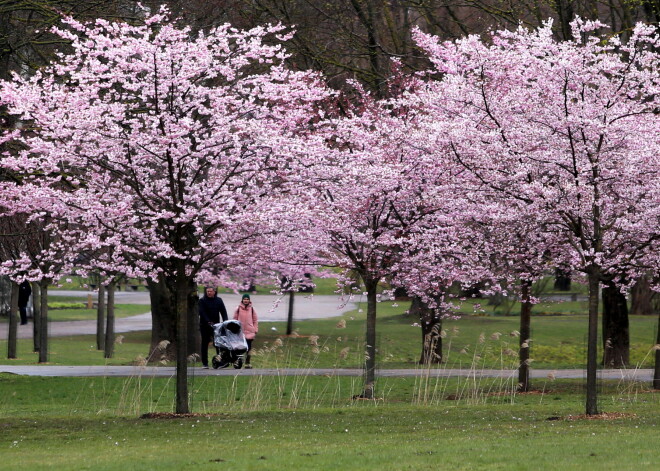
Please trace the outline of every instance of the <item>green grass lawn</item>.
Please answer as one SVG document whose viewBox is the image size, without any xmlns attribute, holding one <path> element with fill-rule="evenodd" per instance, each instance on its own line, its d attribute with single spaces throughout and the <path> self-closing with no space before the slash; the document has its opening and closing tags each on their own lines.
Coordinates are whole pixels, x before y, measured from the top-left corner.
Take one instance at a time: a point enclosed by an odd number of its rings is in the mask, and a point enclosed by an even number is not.
<svg viewBox="0 0 660 471">
<path fill-rule="evenodd" d="M 97 313 L 96 309 L 76 308 L 78 309 L 49 309 L 49 319 L 52 321 L 72 321 L 96 319 Z M 117 304 L 115 307 L 115 317 L 120 318 L 132 316 L 150 312 L 150 306 L 146 305 L 124 304 Z"/>
<path fill-rule="evenodd" d="M 89 281 L 79 276 L 65 276 L 60 279 L 56 285 L 52 285 L 49 289 L 54 291 L 67 290 L 87 290 Z M 331 295 L 337 291 L 336 278 L 320 278 L 314 277 L 313 280 L 315 284 L 314 294 Z M 147 291 L 141 280 L 130 279 L 132 280 L 122 282 L 122 289 L 127 286 L 137 286 L 137 291 Z M 268 294 L 278 287 L 274 286 L 257 285 L 256 288 L 258 293 L 263 294 Z M 232 293 L 234 290 L 219 287 L 219 293 Z M 199 284 L 198 290 L 202 295 L 204 286 Z M 338 273 L 338 270 L 327 269 L 328 271 Z"/>
<path fill-rule="evenodd" d="M 425 387 L 412 379 L 385 379 L 377 389 L 377 401 L 355 401 L 350 398 L 359 388 L 359 379 L 331 377 L 299 378 L 219 377 L 191 378 L 191 404 L 196 416 L 169 418 L 139 418 L 146 412 L 171 411 L 173 381 L 163 378 L 41 378 L 0 375 L 0 429 L 1 469 L 105 470 L 196 469 L 254 470 L 336 469 L 367 470 L 477 469 L 500 470 L 556 469 L 657 470 L 657 443 L 660 438 L 659 395 L 644 390 L 624 391 L 615 383 L 602 384 L 601 410 L 611 414 L 609 419 L 592 420 L 576 417 L 584 409 L 580 384 L 568 381 L 547 382 L 544 394 L 514 395 L 490 386 L 469 392 L 457 400 L 448 393 L 462 389 L 461 380 L 453 379 L 443 386 L 445 395 L 432 402 L 419 402 Z"/>
<path fill-rule="evenodd" d="M 360 304 L 360 311 L 348 313 L 340 318 L 299 322 L 295 324 L 299 338 L 281 338 L 282 324 L 265 324 L 261 329 L 255 346 L 258 360 L 267 367 L 297 362 L 302 365 L 311 364 L 321 366 L 360 367 L 363 353 L 366 305 Z M 519 329 L 519 318 L 512 316 L 465 316 L 456 320 L 445 320 L 443 325 L 446 335 L 443 341 L 447 367 L 516 368 L 519 337 L 510 335 Z M 531 352 L 534 368 L 582 368 L 586 355 L 587 315 L 568 316 L 533 316 Z M 421 350 L 421 329 L 416 318 L 406 314 L 408 303 L 379 303 L 377 331 L 379 359 L 378 366 L 382 368 L 407 368 L 416 366 Z M 631 363 L 637 367 L 651 368 L 654 360 L 650 353 L 654 344 L 657 319 L 649 316 L 630 316 L 631 347 Z M 313 337 L 318 335 L 317 346 L 311 345 Z M 281 342 L 283 346 L 275 348 Z"/>
<path fill-rule="evenodd" d="M 174 378 L 144 377 L 46 378 L 0 374 L 0 470 L 37 469 L 68 470 L 184 469 L 263 470 L 327 469 L 378 470 L 512 470 L 545 469 L 655 470 L 658 466 L 657 444 L 660 438 L 660 394 L 650 391 L 646 382 L 599 382 L 599 409 L 610 415 L 592 421 L 579 416 L 584 410 L 584 381 L 535 379 L 533 394 L 515 394 L 515 378 L 378 378 L 375 401 L 353 400 L 362 390 L 362 377 L 254 376 L 198 376 L 190 369 L 189 388 L 192 417 L 142 418 L 143 414 L 172 412 L 174 405 Z M 256 367 L 362 367 L 366 305 L 357 310 L 338 318 L 295 322 L 296 337 L 284 337 L 284 323 L 261 323 L 253 361 Z M 444 321 L 446 367 L 495 368 L 516 366 L 518 317 L 495 315 L 467 315 L 460 319 Z M 532 320 L 532 367 L 565 368 L 584 367 L 587 320 L 585 314 L 555 315 L 553 306 L 536 306 Z M 416 368 L 422 338 L 418 320 L 406 314 L 407 303 L 382 302 L 378 307 L 378 368 Z M 148 352 L 149 332 L 122 333 L 113 358 L 106 360 L 96 348 L 93 335 L 51 338 L 49 363 L 64 365 L 126 365 Z M 656 318 L 631 316 L 631 359 L 639 366 L 652 367 L 651 348 L 655 341 Z M 0 359 L 3 364 L 36 364 L 31 339 L 20 339 L 18 360 Z M 0 352 L 6 352 L 6 341 L 0 341 Z M 149 306 L 133 306 L 141 314 Z"/>
<path fill-rule="evenodd" d="M 85 308 L 85 303 L 80 301 L 80 298 L 60 297 L 53 299 L 53 303 L 48 312 L 49 320 L 54 322 L 67 321 L 89 320 L 96 319 L 97 313 L 96 308 L 92 309 Z M 125 304 L 115 304 L 115 317 L 120 318 L 132 316 L 150 312 L 150 305 Z M 7 317 L 1 317 L 0 322 L 7 323 L 8 321 Z M 66 308 L 58 308 L 61 306 L 66 306 Z"/>
<path fill-rule="evenodd" d="M 60 278 L 57 283 L 49 286 L 49 291 L 74 290 L 88 290 L 91 284 L 95 283 L 97 281 L 85 278 L 75 275 L 67 275 Z M 130 286 L 130 291 L 148 291 L 142 280 L 134 279 L 128 279 L 130 280 L 123 279 L 119 285 L 122 290 L 126 289 Z M 96 285 L 91 287 L 92 288 L 96 289 Z"/>
<path fill-rule="evenodd" d="M 131 365 L 139 357 L 145 357 L 148 353 L 151 334 L 147 332 L 132 332 L 117 335 L 113 358 L 105 360 L 103 351 L 96 350 L 96 337 L 91 335 L 85 335 L 62 337 L 50 337 L 49 344 L 48 364 L 57 365 Z M 7 341 L 0 342 L 0 350 L 4 355 L 0 360 L 0 364 L 13 365 L 32 365 L 38 363 L 38 353 L 33 352 L 33 339 L 18 339 L 17 359 L 10 360 L 6 359 Z"/>
</svg>

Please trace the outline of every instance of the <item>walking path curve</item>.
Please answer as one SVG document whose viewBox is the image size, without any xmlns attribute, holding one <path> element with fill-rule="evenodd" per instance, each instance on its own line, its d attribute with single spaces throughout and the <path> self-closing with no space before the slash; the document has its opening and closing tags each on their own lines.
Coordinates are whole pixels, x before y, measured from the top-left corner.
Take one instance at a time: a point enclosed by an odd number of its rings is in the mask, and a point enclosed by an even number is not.
<svg viewBox="0 0 660 471">
<path fill-rule="evenodd" d="M 294 303 L 294 320 L 323 319 L 342 315 L 346 312 L 357 309 L 356 303 L 342 303 L 338 296 L 330 295 L 306 295 L 301 293 L 296 295 Z M 286 322 L 288 310 L 288 297 L 284 298 L 273 295 L 258 294 L 251 296 L 253 304 L 261 322 Z M 72 321 L 55 322 L 50 320 L 48 330 L 49 337 L 56 337 L 74 335 L 96 335 L 96 320 Z M 141 315 L 115 319 L 115 332 L 120 333 L 151 330 L 152 326 L 151 312 L 147 312 Z M 139 304 L 148 306 L 150 302 L 148 292 L 117 292 L 115 296 L 115 304 Z M 229 315 L 240 302 L 240 294 L 221 294 Z M 75 296 L 86 298 L 89 292 L 83 291 L 51 291 L 48 296 Z M 32 338 L 33 334 L 33 328 L 32 324 L 18 326 L 18 339 Z M 0 338 L 6 339 L 8 334 L 8 323 L 0 323 Z"/>
</svg>

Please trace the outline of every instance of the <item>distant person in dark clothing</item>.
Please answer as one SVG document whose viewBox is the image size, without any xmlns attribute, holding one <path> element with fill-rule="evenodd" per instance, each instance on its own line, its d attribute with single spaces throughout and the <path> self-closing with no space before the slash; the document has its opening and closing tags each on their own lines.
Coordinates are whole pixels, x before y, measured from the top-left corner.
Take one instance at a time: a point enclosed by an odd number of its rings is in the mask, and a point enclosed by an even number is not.
<svg viewBox="0 0 660 471">
<path fill-rule="evenodd" d="M 203 367 L 208 369 L 208 347 L 214 336 L 213 325 L 219 323 L 228 319 L 226 308 L 222 299 L 217 296 L 216 288 L 210 287 L 206 287 L 204 296 L 199 301 L 200 328 L 201 336 L 201 356 Z"/>
<path fill-rule="evenodd" d="M 18 306 L 20 314 L 21 321 L 21 325 L 25 325 L 28 323 L 27 314 L 27 308 L 28 302 L 32 292 L 31 286 L 28 281 L 23 281 L 19 286 L 18 302 Z"/>
</svg>

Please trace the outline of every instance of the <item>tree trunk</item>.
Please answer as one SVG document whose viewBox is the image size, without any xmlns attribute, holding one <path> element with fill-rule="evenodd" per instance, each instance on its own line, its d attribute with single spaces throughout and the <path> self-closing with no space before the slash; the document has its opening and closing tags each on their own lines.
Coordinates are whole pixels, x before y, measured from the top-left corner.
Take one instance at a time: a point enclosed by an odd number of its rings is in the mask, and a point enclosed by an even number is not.
<svg viewBox="0 0 660 471">
<path fill-rule="evenodd" d="M 629 363 L 630 344 L 629 335 L 629 320 L 627 302 L 626 298 L 616 286 L 612 282 L 608 282 L 604 287 L 602 291 L 603 309 L 602 330 L 603 334 L 603 366 L 613 368 L 621 368 L 626 367 Z"/>
<path fill-rule="evenodd" d="M 188 356 L 200 353 L 201 337 L 199 326 L 199 310 L 198 308 L 199 298 L 197 290 L 197 285 L 192 279 L 188 279 L 187 304 L 187 336 L 188 340 L 187 345 L 187 354 Z"/>
<path fill-rule="evenodd" d="M 152 319 L 152 330 L 150 350 L 147 357 L 149 361 L 157 361 L 161 360 L 171 361 L 175 361 L 176 331 L 176 315 L 173 294 L 169 288 L 163 275 L 159 275 L 158 283 L 147 279 L 150 296 Z M 159 348 L 159 344 L 164 341 L 170 342 L 165 349 Z"/>
<path fill-rule="evenodd" d="M 377 288 L 378 282 L 373 280 L 363 280 L 367 293 L 367 309 L 366 332 L 366 347 L 365 370 L 365 375 L 363 392 L 360 396 L 367 399 L 374 399 L 376 360 L 376 324 L 377 302 Z"/>
<path fill-rule="evenodd" d="M 44 363 L 48 362 L 48 286 L 49 282 L 43 279 L 40 283 L 41 301 L 39 335 L 39 363 Z"/>
<path fill-rule="evenodd" d="M 530 375 L 530 369 L 529 365 L 530 351 L 529 345 L 531 340 L 531 313 L 533 305 L 530 301 L 531 289 L 532 283 L 529 281 L 521 281 L 521 298 L 520 325 L 519 350 L 518 392 L 528 392 L 531 388 Z"/>
<path fill-rule="evenodd" d="M 381 69 L 379 53 L 380 44 L 377 35 L 377 20 L 374 7 L 370 2 L 365 4 L 357 0 L 351 0 L 351 3 L 356 13 L 359 20 L 365 28 L 368 42 L 367 51 L 370 67 L 369 81 L 373 89 L 377 96 L 382 96 Z"/>
<path fill-rule="evenodd" d="M 656 0 L 647 0 L 642 2 L 643 7 L 645 14 L 647 23 L 656 23 L 656 24 L 660 22 L 660 1 Z"/>
<path fill-rule="evenodd" d="M 41 289 L 39 283 L 33 282 L 32 285 L 33 320 L 33 351 L 37 353 L 40 349 L 39 345 L 41 326 Z"/>
<path fill-rule="evenodd" d="M 19 284 L 13 281 L 11 283 L 10 307 L 9 312 L 8 339 L 7 359 L 17 359 L 17 349 L 18 311 Z"/>
<path fill-rule="evenodd" d="M 97 301 L 97 330 L 96 334 L 97 344 L 97 350 L 105 351 L 105 307 L 106 291 L 105 286 L 100 279 Z"/>
<path fill-rule="evenodd" d="M 653 388 L 660 391 L 660 314 L 659 314 L 657 330 L 656 336 L 655 353 L 655 365 L 653 383 Z"/>
<path fill-rule="evenodd" d="M 293 329 L 293 319 L 294 307 L 295 293 L 292 289 L 289 293 L 289 298 L 287 318 L 287 325 L 286 334 L 291 336 Z"/>
<path fill-rule="evenodd" d="M 586 415 L 598 415 L 597 390 L 597 375 L 598 363 L 597 359 L 598 337 L 598 319 L 599 287 L 600 283 L 598 273 L 593 272 L 588 274 L 589 280 L 589 288 L 588 315 L 589 319 L 588 326 L 587 353 L 587 373 L 586 396 Z"/>
<path fill-rule="evenodd" d="M 169 282 L 162 274 L 157 282 L 147 281 L 150 294 L 152 321 L 152 330 L 150 350 L 147 358 L 149 362 L 164 361 L 176 361 L 176 320 L 175 287 L 173 282 Z M 191 279 L 188 296 L 188 356 L 199 352 L 199 346 L 201 342 L 199 327 L 197 287 Z M 163 348 L 162 341 L 166 341 L 167 346 Z"/>
<path fill-rule="evenodd" d="M 186 275 L 185 262 L 181 260 L 177 260 L 176 290 L 175 294 L 176 308 L 176 326 L 177 326 L 176 339 L 176 413 L 181 414 L 189 413 L 187 371 L 188 345 L 188 305 L 190 285 L 188 277 Z"/>
<path fill-rule="evenodd" d="M 555 274 L 554 289 L 560 291 L 570 291 L 571 287 L 571 279 L 570 272 L 560 269 L 556 269 Z"/>
<path fill-rule="evenodd" d="M 442 347 L 442 339 L 440 335 L 442 328 L 442 320 L 437 309 L 431 309 L 419 296 L 413 296 L 411 302 L 409 313 L 415 317 L 419 318 L 419 321 L 422 328 L 422 347 L 419 364 L 429 366 L 432 364 L 440 364 L 443 358 Z"/>
<path fill-rule="evenodd" d="M 405 287 L 396 287 L 393 293 L 395 300 L 406 300 L 410 299 L 410 297 Z"/>
<path fill-rule="evenodd" d="M 11 289 L 12 283 L 10 279 L 6 276 L 0 276 L 0 316 L 2 317 L 9 316 L 11 300 Z"/>
<path fill-rule="evenodd" d="M 648 277 L 641 277 L 633 286 L 631 290 L 631 302 L 630 315 L 654 315 L 660 313 L 660 295 L 652 290 L 651 289 Z"/>
<path fill-rule="evenodd" d="M 561 28 L 561 35 L 563 40 L 568 40 L 572 38 L 572 30 L 570 24 L 573 21 L 574 17 L 573 0 L 558 0 L 555 4 L 555 9 L 558 15 L 559 19 L 559 24 Z"/>
<path fill-rule="evenodd" d="M 115 296 L 116 282 L 113 281 L 107 285 L 107 314 L 105 335 L 104 358 L 112 358 L 114 353 L 115 337 Z"/>
</svg>

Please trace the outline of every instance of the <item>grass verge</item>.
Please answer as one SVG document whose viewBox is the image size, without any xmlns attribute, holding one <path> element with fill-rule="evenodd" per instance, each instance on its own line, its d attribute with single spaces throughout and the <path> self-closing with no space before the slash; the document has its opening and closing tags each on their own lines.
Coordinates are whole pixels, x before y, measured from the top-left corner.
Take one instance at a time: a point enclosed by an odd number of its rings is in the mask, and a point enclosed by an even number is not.
<svg viewBox="0 0 660 471">
<path fill-rule="evenodd" d="M 77 321 L 86 320 L 95 320 L 97 316 L 97 312 L 96 308 L 92 309 L 86 309 L 84 303 L 78 302 L 81 307 L 69 308 L 61 308 L 49 309 L 48 316 L 51 322 Z M 128 304 L 117 304 L 115 307 L 115 318 L 122 318 L 150 312 L 150 305 Z M 0 322 L 7 323 L 8 317 L 1 317 Z M 56 301 L 53 305 L 64 305 L 64 302 Z M 72 303 L 67 301 L 67 304 Z"/>
<path fill-rule="evenodd" d="M 389 378 L 379 389 L 379 401 L 352 401 L 353 384 L 351 378 L 325 377 L 306 378 L 302 386 L 292 378 L 217 377 L 193 378 L 192 386 L 194 417 L 138 418 L 145 411 L 171 410 L 172 382 L 165 378 L 34 378 L 0 375 L 3 396 L 0 400 L 0 447 L 3 457 L 0 469 L 106 470 L 143 469 L 228 469 L 233 470 L 354 469 L 358 470 L 449 469 L 525 470 L 530 469 L 657 469 L 657 444 L 660 434 L 657 411 L 660 404 L 658 395 L 641 389 L 633 393 L 622 391 L 617 383 L 603 384 L 600 407 L 610 415 L 595 421 L 574 416 L 583 407 L 580 383 L 567 381 L 548 382 L 544 391 L 527 395 L 490 392 L 457 400 L 444 398 L 434 403 L 421 404 L 414 402 L 419 393 L 414 378 Z M 460 380 L 452 379 L 446 391 L 460 389 Z M 294 395 L 308 399 L 291 404 Z"/>
</svg>

